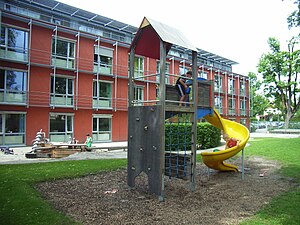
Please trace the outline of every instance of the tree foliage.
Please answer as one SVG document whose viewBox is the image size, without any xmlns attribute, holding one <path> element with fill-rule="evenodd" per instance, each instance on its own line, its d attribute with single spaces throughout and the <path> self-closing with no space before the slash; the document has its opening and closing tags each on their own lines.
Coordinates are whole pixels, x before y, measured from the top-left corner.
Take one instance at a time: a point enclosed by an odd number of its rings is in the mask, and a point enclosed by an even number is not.
<svg viewBox="0 0 300 225">
<path fill-rule="evenodd" d="M 291 39 L 288 44 L 288 51 L 282 51 L 278 40 L 274 38 L 269 38 L 268 42 L 271 52 L 262 55 L 259 61 L 258 68 L 258 72 L 262 75 L 265 86 L 264 91 L 267 97 L 271 97 L 272 99 L 276 99 L 275 104 L 277 101 L 277 106 L 281 106 L 281 110 L 285 116 L 285 125 L 288 126 L 289 121 L 295 114 L 299 108 L 300 102 L 300 84 L 299 80 L 300 66 L 300 55 L 299 44 L 299 39 L 295 38 Z"/>
<path fill-rule="evenodd" d="M 296 27 L 300 27 L 300 0 L 295 0 L 294 3 L 295 4 L 297 5 L 297 9 L 290 14 L 287 19 L 288 25 L 289 28 Z"/>
<path fill-rule="evenodd" d="M 266 97 L 261 93 L 259 93 L 262 83 L 257 79 L 257 75 L 255 73 L 251 72 L 249 72 L 248 75 L 250 82 L 250 92 L 251 98 L 252 114 L 253 116 L 258 115 L 263 115 L 265 110 L 270 106 L 270 104 Z"/>
</svg>

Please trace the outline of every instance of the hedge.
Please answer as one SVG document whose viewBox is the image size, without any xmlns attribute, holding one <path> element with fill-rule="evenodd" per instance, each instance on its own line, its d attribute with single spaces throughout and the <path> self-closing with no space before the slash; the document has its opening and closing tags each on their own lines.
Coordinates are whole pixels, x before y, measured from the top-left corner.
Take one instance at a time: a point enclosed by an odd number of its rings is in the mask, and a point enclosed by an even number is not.
<svg viewBox="0 0 300 225">
<path fill-rule="evenodd" d="M 171 150 L 169 151 L 179 150 L 177 149 L 184 150 L 190 150 L 192 133 L 191 130 L 192 129 L 191 124 L 177 123 L 171 124 L 166 124 L 165 131 L 165 139 L 166 143 L 165 147 L 166 151 Z M 221 131 L 217 128 L 213 127 L 210 123 L 205 122 L 203 123 L 197 123 L 197 149 L 202 149 L 213 148 L 219 146 L 221 138 Z"/>
</svg>

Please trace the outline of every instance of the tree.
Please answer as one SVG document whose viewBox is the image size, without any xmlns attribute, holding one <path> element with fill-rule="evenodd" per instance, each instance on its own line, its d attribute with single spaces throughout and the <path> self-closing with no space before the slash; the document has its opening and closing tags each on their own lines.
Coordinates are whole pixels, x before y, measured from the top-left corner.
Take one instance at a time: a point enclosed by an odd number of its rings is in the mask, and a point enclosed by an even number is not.
<svg viewBox="0 0 300 225">
<path fill-rule="evenodd" d="M 264 112 L 270 104 L 266 97 L 259 93 L 260 88 L 262 84 L 257 78 L 257 76 L 255 73 L 251 72 L 249 72 L 248 75 L 250 82 L 250 87 L 251 105 L 252 114 L 253 116 L 258 115 L 263 115 L 264 113 Z"/>
<path fill-rule="evenodd" d="M 288 51 L 280 51 L 280 44 L 278 40 L 274 38 L 269 38 L 268 42 L 271 52 L 266 54 L 263 54 L 259 61 L 258 68 L 258 72 L 262 75 L 265 86 L 264 90 L 266 97 L 270 97 L 277 100 L 280 99 L 280 104 L 284 107 L 280 110 L 284 113 L 285 119 L 285 128 L 288 128 L 289 121 L 295 114 L 298 111 L 300 103 L 300 83 L 298 78 L 300 71 L 300 50 L 295 48 L 299 46 L 299 38 L 293 37 L 289 42 L 288 47 Z"/>
<path fill-rule="evenodd" d="M 288 25 L 289 28 L 296 27 L 300 27 L 300 0 L 295 0 L 294 3 L 295 4 L 297 5 L 297 9 L 290 14 L 287 19 Z"/>
</svg>

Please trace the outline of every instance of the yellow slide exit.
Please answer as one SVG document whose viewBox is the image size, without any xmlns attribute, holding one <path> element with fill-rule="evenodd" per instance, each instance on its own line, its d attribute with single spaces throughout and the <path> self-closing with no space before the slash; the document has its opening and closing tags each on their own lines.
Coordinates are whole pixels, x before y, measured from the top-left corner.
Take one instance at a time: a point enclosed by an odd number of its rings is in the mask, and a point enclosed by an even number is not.
<svg viewBox="0 0 300 225">
<path fill-rule="evenodd" d="M 237 166 L 226 163 L 224 161 L 232 157 L 244 148 L 250 136 L 249 131 L 245 126 L 239 123 L 222 118 L 216 110 L 215 108 L 213 115 L 209 114 L 203 117 L 214 126 L 222 130 L 230 136 L 228 137 L 233 137 L 238 139 L 241 141 L 238 146 L 233 147 L 225 150 L 221 150 L 216 152 L 203 152 L 201 153 L 204 164 L 210 168 L 217 170 L 224 171 L 232 171 L 237 172 L 239 171 Z"/>
</svg>

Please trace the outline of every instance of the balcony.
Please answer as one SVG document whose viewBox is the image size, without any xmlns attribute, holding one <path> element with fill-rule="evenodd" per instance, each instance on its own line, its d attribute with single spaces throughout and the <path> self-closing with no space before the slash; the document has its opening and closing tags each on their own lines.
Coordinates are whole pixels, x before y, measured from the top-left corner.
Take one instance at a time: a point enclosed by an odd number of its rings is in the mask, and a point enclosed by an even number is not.
<svg viewBox="0 0 300 225">
<path fill-rule="evenodd" d="M 10 91 L 0 90 L 0 103 L 15 104 L 26 104 L 26 99 L 27 99 L 25 91 L 19 92 Z"/>
<path fill-rule="evenodd" d="M 50 104 L 53 106 L 64 107 L 73 107 L 74 105 L 74 103 L 73 96 L 68 96 L 64 94 L 51 94 Z"/>
<path fill-rule="evenodd" d="M 26 48 L 26 50 L 22 49 L 12 48 L 6 48 L 2 46 L 1 45 L 0 52 L 0 58 L 2 59 L 15 61 L 22 62 L 28 62 L 28 52 Z"/>
<path fill-rule="evenodd" d="M 69 57 L 69 59 L 62 57 L 58 57 L 52 56 L 52 65 L 57 67 L 60 68 L 71 69 L 75 69 L 75 59 L 70 59 Z"/>
<path fill-rule="evenodd" d="M 112 102 L 111 98 L 99 98 L 93 97 L 93 108 L 96 109 L 111 109 L 112 107 Z"/>
<path fill-rule="evenodd" d="M 113 73 L 112 65 L 103 64 L 99 64 L 99 65 L 96 63 L 94 63 L 93 70 L 94 73 L 96 73 L 108 75 L 112 75 Z"/>
</svg>

